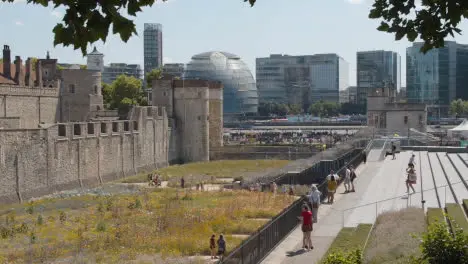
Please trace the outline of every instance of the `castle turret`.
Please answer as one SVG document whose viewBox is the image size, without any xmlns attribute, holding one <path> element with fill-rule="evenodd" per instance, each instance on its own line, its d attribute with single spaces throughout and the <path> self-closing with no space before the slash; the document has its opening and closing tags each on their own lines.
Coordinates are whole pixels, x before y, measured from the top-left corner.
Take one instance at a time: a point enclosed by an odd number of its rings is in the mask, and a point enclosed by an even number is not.
<svg viewBox="0 0 468 264">
<path fill-rule="evenodd" d="M 24 78 L 22 78 L 24 74 L 23 73 L 22 65 L 22 61 L 20 57 L 21 56 L 16 56 L 15 59 L 14 64 L 15 62 L 15 73 L 14 80 L 16 84 L 23 86 L 24 84 Z"/>
<path fill-rule="evenodd" d="M 26 60 L 25 67 L 25 85 L 28 86 L 33 86 L 32 77 L 32 71 L 31 58 L 29 58 Z"/>
<path fill-rule="evenodd" d="M 4 45 L 3 54 L 3 74 L 5 78 L 10 79 L 11 79 L 11 54 L 10 49 L 8 45 Z"/>
<path fill-rule="evenodd" d="M 36 86 L 41 87 L 39 88 L 43 87 L 42 70 L 42 64 L 41 60 L 37 60 L 36 65 Z"/>
</svg>

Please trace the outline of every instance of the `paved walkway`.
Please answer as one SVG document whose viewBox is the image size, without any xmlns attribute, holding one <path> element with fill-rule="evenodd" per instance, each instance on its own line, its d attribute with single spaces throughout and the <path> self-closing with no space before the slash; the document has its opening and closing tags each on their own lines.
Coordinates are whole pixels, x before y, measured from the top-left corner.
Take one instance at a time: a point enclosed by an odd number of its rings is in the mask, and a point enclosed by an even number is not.
<svg viewBox="0 0 468 264">
<path fill-rule="evenodd" d="M 314 249 L 308 252 L 302 250 L 302 232 L 299 226 L 287 237 L 275 249 L 261 264 L 276 264 L 280 263 L 287 264 L 308 264 L 317 263 L 324 255 L 332 242 L 340 230 L 343 226 L 343 215 L 342 210 L 359 204 L 363 193 L 368 187 L 375 175 L 379 172 L 382 162 L 369 162 L 366 164 L 362 165 L 357 168 L 356 192 L 352 193 L 344 194 L 344 186 L 340 185 L 335 196 L 335 201 L 333 205 L 326 204 L 322 204 L 319 210 L 318 223 L 314 225 L 314 230 L 312 234 Z"/>
</svg>

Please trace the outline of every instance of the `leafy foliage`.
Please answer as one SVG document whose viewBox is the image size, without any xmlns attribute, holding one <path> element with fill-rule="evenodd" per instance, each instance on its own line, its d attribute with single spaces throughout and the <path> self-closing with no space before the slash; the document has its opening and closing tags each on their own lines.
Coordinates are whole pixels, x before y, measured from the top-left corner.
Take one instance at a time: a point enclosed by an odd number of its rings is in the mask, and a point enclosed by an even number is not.
<svg viewBox="0 0 468 264">
<path fill-rule="evenodd" d="M 361 264 L 363 263 L 362 256 L 362 252 L 360 249 L 356 249 L 348 252 L 342 252 L 340 251 L 329 254 L 322 262 L 322 264 Z"/>
<path fill-rule="evenodd" d="M 422 253 L 422 257 L 412 261 L 415 263 L 468 263 L 468 236 L 463 229 L 459 228 L 455 222 L 451 220 L 453 234 L 449 231 L 444 223 L 438 222 L 431 224 L 427 232 L 423 234 L 421 247 Z"/>
<path fill-rule="evenodd" d="M 421 7 L 416 7 L 416 0 L 376 0 L 371 11 L 368 18 L 382 20 L 378 30 L 394 34 L 396 40 L 400 40 L 406 36 L 409 41 L 413 42 L 419 37 L 425 42 L 420 51 L 425 52 L 433 48 L 443 47 L 445 38 L 450 35 L 453 37 L 455 33 L 460 34 L 461 30 L 458 26 L 463 18 L 468 18 L 468 1 L 464 0 L 442 0 L 438 1 L 430 0 L 421 0 Z"/>
<path fill-rule="evenodd" d="M 340 108 L 341 108 L 340 104 L 336 103 L 328 102 L 324 101 L 320 101 L 315 103 L 310 106 L 309 111 L 312 114 L 316 116 L 323 117 L 337 116 L 340 112 Z"/>
<path fill-rule="evenodd" d="M 108 109 L 116 109 L 122 113 L 126 113 L 132 106 L 137 105 L 147 105 L 147 100 L 144 92 L 142 88 L 142 81 L 132 76 L 120 75 L 111 85 L 105 84 L 102 85 L 102 91 L 104 103 Z"/>
<path fill-rule="evenodd" d="M 266 103 L 260 103 L 259 107 L 258 108 L 258 112 L 260 116 L 285 116 L 289 113 L 289 108 L 287 104 L 282 104 L 270 102 Z"/>
<path fill-rule="evenodd" d="M 159 69 L 154 69 L 147 73 L 146 76 L 146 83 L 148 88 L 151 88 L 153 80 L 161 79 L 163 76 L 163 72 L 161 68 L 157 68 Z"/>
<path fill-rule="evenodd" d="M 366 105 L 364 104 L 342 103 L 340 109 L 340 113 L 345 115 L 358 114 L 366 114 Z"/>
<path fill-rule="evenodd" d="M 99 40 L 105 42 L 108 36 L 111 25 L 113 34 L 119 34 L 121 39 L 126 43 L 132 35 L 137 35 L 136 27 L 132 20 L 124 16 L 126 12 L 129 16 L 134 17 L 145 7 L 151 7 L 157 0 L 113 0 L 83 1 L 61 0 L 27 0 L 27 4 L 34 4 L 46 7 L 50 5 L 55 8 L 62 7 L 66 9 L 61 23 L 59 23 L 54 27 L 53 32 L 55 34 L 54 45 L 73 46 L 75 50 L 80 49 L 84 56 L 87 52 L 87 46 Z M 16 0 L 2 0 L 2 2 L 13 2 Z M 165 0 L 159 0 L 164 2 Z"/>
<path fill-rule="evenodd" d="M 463 101 L 462 99 L 458 99 L 453 101 L 452 101 L 450 105 L 450 109 L 449 110 L 451 115 L 458 116 L 468 116 L 468 101 Z"/>
</svg>

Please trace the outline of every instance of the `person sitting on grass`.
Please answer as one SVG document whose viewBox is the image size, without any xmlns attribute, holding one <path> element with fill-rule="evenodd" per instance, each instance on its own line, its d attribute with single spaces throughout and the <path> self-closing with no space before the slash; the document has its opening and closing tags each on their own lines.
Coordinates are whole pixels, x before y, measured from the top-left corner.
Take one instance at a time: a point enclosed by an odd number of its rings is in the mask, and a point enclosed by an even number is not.
<svg viewBox="0 0 468 264">
<path fill-rule="evenodd" d="M 217 240 L 218 248 L 218 256 L 222 259 L 224 256 L 226 249 L 226 241 L 224 240 L 224 236 L 221 234 L 219 237 L 218 242 Z"/>
<path fill-rule="evenodd" d="M 213 234 L 210 239 L 210 247 L 211 259 L 213 259 L 217 258 L 216 253 L 216 246 L 215 235 Z"/>
</svg>

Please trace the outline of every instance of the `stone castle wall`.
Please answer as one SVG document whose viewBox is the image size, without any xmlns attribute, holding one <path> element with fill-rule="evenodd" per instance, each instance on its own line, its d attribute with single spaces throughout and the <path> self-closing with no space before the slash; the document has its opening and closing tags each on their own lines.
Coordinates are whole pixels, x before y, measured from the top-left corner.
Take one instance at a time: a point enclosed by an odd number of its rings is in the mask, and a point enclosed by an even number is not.
<svg viewBox="0 0 468 264">
<path fill-rule="evenodd" d="M 32 87 L 13 85 L 6 85 L 0 84 L 0 118 L 18 118 L 20 119 L 18 128 L 37 128 L 39 123 L 55 123 L 58 115 L 59 91 L 57 88 L 36 87 Z"/>
<path fill-rule="evenodd" d="M 177 146 L 169 146 L 178 143 L 176 139 L 170 140 L 171 136 L 165 109 L 161 107 L 137 107 L 132 120 L 85 123 L 77 123 L 55 124 L 47 128 L 35 129 L 6 129 L 0 131 L 0 188 L 0 202 L 16 202 L 57 191 L 80 187 L 88 187 L 159 167 L 167 166 L 169 158 L 176 159 L 177 153 L 170 153 L 170 149 L 177 149 Z"/>
</svg>

